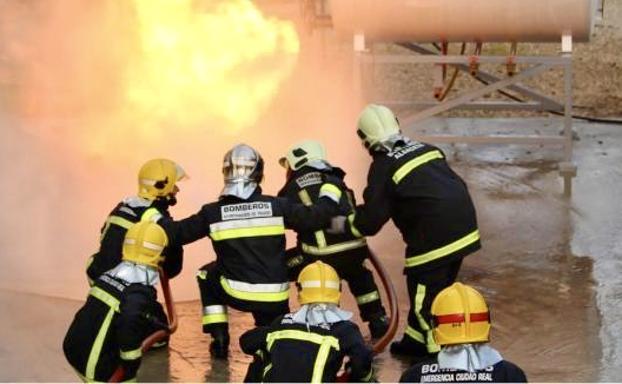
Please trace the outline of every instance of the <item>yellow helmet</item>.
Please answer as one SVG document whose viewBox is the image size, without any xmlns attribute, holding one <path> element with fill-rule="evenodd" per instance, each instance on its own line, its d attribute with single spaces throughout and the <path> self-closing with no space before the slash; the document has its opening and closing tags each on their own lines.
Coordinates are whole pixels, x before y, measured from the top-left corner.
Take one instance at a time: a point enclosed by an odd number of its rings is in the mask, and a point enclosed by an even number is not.
<svg viewBox="0 0 622 384">
<path fill-rule="evenodd" d="M 391 110 L 385 106 L 373 104 L 368 104 L 359 116 L 357 127 L 357 133 L 366 148 L 373 149 L 379 144 L 391 137 L 400 133 L 400 127 L 397 119 Z"/>
<path fill-rule="evenodd" d="M 172 161 L 167 159 L 153 159 L 146 162 L 141 168 L 138 174 L 138 180 L 139 188 L 138 195 L 143 198 L 150 200 L 154 200 L 159 197 L 169 198 L 174 194 L 175 188 L 175 184 L 186 177 L 186 173 L 179 165 Z"/>
<path fill-rule="evenodd" d="M 168 244 L 168 238 L 163 228 L 157 224 L 150 221 L 141 221 L 131 226 L 126 233 L 123 245 L 122 254 L 122 259 L 128 261 L 157 268 L 159 263 L 163 258 L 161 254 L 163 250 Z"/>
<path fill-rule="evenodd" d="M 290 148 L 285 156 L 279 159 L 279 164 L 284 167 L 289 168 L 295 171 L 312 162 L 319 162 L 325 164 L 327 163 L 325 148 L 323 146 L 320 142 L 312 140 L 306 140 L 295 144 Z"/>
<path fill-rule="evenodd" d="M 303 268 L 298 277 L 298 284 L 300 289 L 299 294 L 299 300 L 300 304 L 317 303 L 331 303 L 338 304 L 340 299 L 340 279 L 336 271 L 330 265 L 317 261 Z"/>
<path fill-rule="evenodd" d="M 434 299 L 431 309 L 434 325 L 433 333 L 436 343 L 440 345 L 462 344 L 466 343 L 485 342 L 489 340 L 489 334 L 491 326 L 488 307 L 482 295 L 472 287 L 457 282 L 441 291 Z"/>
</svg>

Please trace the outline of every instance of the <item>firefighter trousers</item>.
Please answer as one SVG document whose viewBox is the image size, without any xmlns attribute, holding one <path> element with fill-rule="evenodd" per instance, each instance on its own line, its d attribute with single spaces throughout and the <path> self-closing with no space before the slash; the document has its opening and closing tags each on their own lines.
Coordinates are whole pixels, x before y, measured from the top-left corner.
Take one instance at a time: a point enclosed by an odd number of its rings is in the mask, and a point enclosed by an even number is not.
<svg viewBox="0 0 622 384">
<path fill-rule="evenodd" d="M 227 305 L 244 312 L 250 312 L 253 316 L 256 326 L 268 325 L 279 316 L 289 313 L 288 297 L 285 293 L 286 299 L 277 301 L 260 301 L 246 300 L 230 295 L 225 289 L 222 282 L 223 278 L 215 262 L 202 266 L 197 273 L 197 280 L 200 292 L 202 305 L 202 322 L 203 332 L 213 334 L 228 334 L 228 316 Z"/>
<path fill-rule="evenodd" d="M 462 263 L 462 257 L 455 260 L 423 271 L 417 272 L 406 269 L 407 284 L 411 306 L 409 311 L 407 324 L 402 341 L 414 355 L 423 356 L 437 352 L 441 349 L 434 341 L 432 333 L 432 320 L 431 309 L 432 301 L 440 291 L 454 283 Z"/>
</svg>

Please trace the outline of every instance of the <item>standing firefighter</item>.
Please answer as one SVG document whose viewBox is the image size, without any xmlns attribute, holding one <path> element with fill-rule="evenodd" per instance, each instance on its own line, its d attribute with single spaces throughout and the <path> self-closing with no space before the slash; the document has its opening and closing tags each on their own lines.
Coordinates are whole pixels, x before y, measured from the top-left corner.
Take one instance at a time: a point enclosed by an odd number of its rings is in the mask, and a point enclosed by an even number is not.
<svg viewBox="0 0 622 384">
<path fill-rule="evenodd" d="M 491 324 L 489 312 L 486 302 L 480 293 L 471 287 L 457 282 L 440 292 L 433 302 L 432 307 L 433 322 L 434 326 L 433 335 L 437 344 L 441 346 L 441 350 L 436 358 L 421 362 L 408 369 L 401 377 L 400 382 L 496 382 L 527 382 L 526 377 L 522 369 L 510 362 L 503 359 L 499 352 L 489 345 Z"/>
<path fill-rule="evenodd" d="M 123 366 L 124 374 L 123 381 L 134 380 L 141 361 L 141 345 L 145 338 L 154 332 L 168 327 L 158 319 L 160 307 L 156 299 L 156 291 L 154 287 L 159 281 L 158 267 L 162 258 L 161 254 L 168 241 L 164 230 L 157 224 L 145 221 L 135 224 L 128 229 L 123 243 L 122 260 L 117 266 L 101 275 L 90 289 L 86 303 L 77 313 L 64 339 L 63 348 L 67 360 L 83 380 L 104 382 L 108 381 L 119 366 Z"/>
<path fill-rule="evenodd" d="M 350 321 L 352 313 L 339 309 L 340 289 L 340 278 L 334 269 L 327 264 L 317 261 L 306 266 L 300 274 L 298 280 L 300 309 L 278 319 L 270 326 L 257 328 L 246 332 L 240 339 L 241 348 L 245 353 L 260 356 L 263 363 L 263 369 L 250 373 L 246 380 L 269 382 L 304 382 L 311 383 L 334 382 L 346 356 L 349 360 L 346 366 L 352 382 L 368 382 L 373 380 L 372 359 L 372 351 L 366 346 L 363 338 L 356 324 Z"/>
<path fill-rule="evenodd" d="M 303 231 L 313 231 L 329 225 L 331 217 L 345 211 L 338 208 L 341 197 L 341 191 L 334 185 L 327 183 L 321 187 L 319 203 L 311 207 L 291 203 L 286 199 L 263 195 L 259 185 L 263 178 L 263 159 L 252 147 L 240 143 L 224 156 L 223 171 L 225 185 L 217 202 L 204 205 L 198 213 L 178 222 L 172 222 L 167 230 L 176 243 L 186 244 L 207 236 L 211 238 L 217 259 L 201 268 L 197 276 L 203 308 L 203 332 L 212 334 L 210 350 L 214 357 L 227 358 L 229 342 L 227 304 L 241 311 L 251 312 L 257 325 L 267 325 L 277 317 L 288 312 L 289 284 L 285 256 L 285 227 Z"/>
<path fill-rule="evenodd" d="M 163 217 L 170 217 L 168 208 L 176 204 L 176 195 L 179 190 L 176 183 L 186 177 L 184 170 L 173 161 L 165 159 L 153 159 L 145 163 L 141 168 L 138 174 L 138 195 L 126 198 L 115 207 L 109 215 L 101 230 L 99 251 L 90 258 L 87 270 L 88 280 L 92 282 L 105 272 L 114 267 L 121 261 L 121 251 L 124 237 L 128 228 L 138 221 L 145 220 L 156 222 Z M 183 260 L 183 249 L 179 246 L 168 246 L 163 253 L 167 258 L 163 267 L 170 279 L 180 273 Z"/>
<path fill-rule="evenodd" d="M 364 191 L 364 205 L 357 206 L 354 213 L 345 220 L 333 220 L 334 231 L 344 230 L 356 236 L 367 236 L 376 234 L 391 217 L 407 245 L 405 253 L 405 271 L 411 306 L 408 318 L 408 324 L 402 340 L 391 344 L 391 352 L 423 358 L 438 351 L 439 347 L 434 341 L 431 331 L 430 304 L 437 293 L 454 282 L 464 257 L 480 248 L 480 239 L 474 207 L 465 183 L 449 166 L 442 151 L 436 147 L 409 139 L 401 134 L 399 124 L 392 111 L 383 106 L 371 104 L 364 109 L 359 118 L 357 133 L 373 158 L 368 175 L 368 184 Z"/>
<path fill-rule="evenodd" d="M 364 264 L 370 252 L 365 239 L 348 234 L 330 234 L 322 230 L 298 233 L 297 248 L 288 250 L 288 263 L 294 276 L 307 264 L 320 260 L 334 268 L 340 277 L 346 280 L 357 302 L 362 320 L 369 323 L 369 328 L 373 338 L 382 337 L 388 328 L 388 320 L 372 273 Z M 345 171 L 328 163 L 324 147 L 318 141 L 303 141 L 290 148 L 285 157 L 280 159 L 280 164 L 287 169 L 287 180 L 279 195 L 311 207 L 318 199 L 321 186 L 327 182 L 336 185 L 347 199 L 351 210 L 355 205 L 354 194 L 344 183 Z"/>
</svg>

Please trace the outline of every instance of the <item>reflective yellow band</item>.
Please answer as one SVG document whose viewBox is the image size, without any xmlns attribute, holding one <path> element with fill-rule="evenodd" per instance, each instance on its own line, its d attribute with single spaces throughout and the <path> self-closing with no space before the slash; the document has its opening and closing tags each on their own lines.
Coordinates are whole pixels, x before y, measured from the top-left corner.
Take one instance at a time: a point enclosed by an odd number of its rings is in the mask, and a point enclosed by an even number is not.
<svg viewBox="0 0 622 384">
<path fill-rule="evenodd" d="M 255 227 L 245 228 L 231 229 L 214 232 L 210 233 L 210 237 L 211 237 L 213 241 L 219 241 L 238 238 L 253 237 L 264 236 L 268 236 L 285 235 L 285 227 L 282 225 L 277 225 L 275 226 Z"/>
<path fill-rule="evenodd" d="M 375 291 L 359 296 L 356 297 L 357 304 L 360 305 L 366 304 L 375 301 L 380 300 L 379 292 L 378 291 Z"/>
<path fill-rule="evenodd" d="M 414 301 L 413 309 L 420 327 L 425 333 L 425 338 L 422 342 L 427 348 L 430 353 L 438 352 L 440 348 L 436 343 L 433 337 L 431 327 L 424 318 L 421 313 L 423 305 L 426 296 L 427 286 L 418 283 L 417 287 L 417 291 L 415 296 Z"/>
<path fill-rule="evenodd" d="M 250 301 L 269 302 L 274 302 L 285 301 L 289 299 L 289 287 L 283 291 L 279 292 L 250 292 L 237 290 L 232 288 L 224 277 L 225 276 L 221 276 L 220 281 L 221 285 L 227 294 L 233 297 L 238 299 Z"/>
<path fill-rule="evenodd" d="M 425 163 L 435 159 L 439 159 L 443 158 L 442 152 L 435 150 L 431 151 L 412 159 L 401 166 L 394 174 L 392 178 L 395 184 L 397 184 L 414 169 Z"/>
<path fill-rule="evenodd" d="M 148 221 L 157 222 L 162 216 L 159 211 L 155 208 L 148 208 L 142 215 L 141 217 L 141 221 Z"/>
<path fill-rule="evenodd" d="M 419 332 L 409 326 L 407 326 L 405 330 L 405 334 L 422 344 L 426 343 L 424 336 Z"/>
<path fill-rule="evenodd" d="M 282 330 L 269 333 L 266 339 L 267 341 L 267 349 L 270 351 L 274 342 L 280 339 L 291 339 L 311 342 L 319 345 L 320 347 L 314 363 L 314 365 L 311 383 L 321 383 L 325 365 L 329 355 L 331 346 L 336 350 L 340 350 L 338 339 L 332 336 L 326 336 L 314 333 L 298 330 Z"/>
<path fill-rule="evenodd" d="M 202 323 L 203 325 L 207 325 L 217 323 L 227 323 L 228 321 L 228 314 L 226 313 L 223 313 L 219 314 L 211 314 L 203 315 L 202 318 Z"/>
<path fill-rule="evenodd" d="M 353 214 L 348 215 L 348 221 L 350 225 L 350 230 L 352 234 L 356 237 L 363 237 L 363 236 L 354 225 L 355 213 L 351 213 Z"/>
<path fill-rule="evenodd" d="M 128 229 L 133 225 L 136 223 L 119 216 L 110 215 L 107 220 L 108 223 L 117 225 L 122 227 L 126 229 Z"/>
<path fill-rule="evenodd" d="M 272 367 L 272 363 L 270 363 L 264 368 L 263 372 L 263 376 L 265 379 L 266 374 L 269 372 Z"/>
<path fill-rule="evenodd" d="M 480 235 L 478 230 L 476 230 L 462 238 L 447 245 L 420 255 L 409 257 L 406 260 L 405 267 L 410 267 L 417 266 L 442 257 L 450 255 L 474 243 L 480 239 Z"/>
<path fill-rule="evenodd" d="M 299 330 L 282 330 L 269 333 L 266 338 L 268 351 L 270 351 L 273 344 L 276 340 L 285 339 L 291 339 L 305 341 L 320 345 L 327 344 L 337 350 L 340 350 L 339 342 L 338 339 L 332 336 L 326 336 L 310 332 Z"/>
<path fill-rule="evenodd" d="M 121 359 L 126 360 L 134 360 L 138 359 L 142 357 L 142 351 L 140 347 L 136 349 L 128 351 L 120 351 L 120 355 Z"/>
<path fill-rule="evenodd" d="M 100 328 L 93 344 L 91 348 L 87 362 L 86 370 L 85 374 L 89 382 L 94 380 L 96 367 L 98 362 L 103 345 L 115 312 L 112 306 L 108 311 L 106 316 Z"/>
<path fill-rule="evenodd" d="M 323 247 L 318 247 L 302 243 L 301 246 L 302 249 L 305 253 L 315 255 L 327 255 L 341 252 L 362 247 L 366 245 L 366 240 L 363 238 L 340 243 L 330 245 Z"/>
<path fill-rule="evenodd" d="M 107 292 L 96 286 L 94 286 L 90 289 L 89 294 L 94 297 L 108 305 L 109 307 L 118 312 L 119 310 L 120 301 L 116 298 Z"/>
<path fill-rule="evenodd" d="M 313 203 L 306 189 L 301 189 L 298 193 L 298 195 L 303 205 L 307 206 L 311 206 Z M 322 230 L 320 230 L 313 233 L 315 234 L 316 242 L 320 248 L 321 247 L 326 246 L 326 239 L 324 234 Z"/>
<path fill-rule="evenodd" d="M 334 184 L 326 183 L 321 186 L 319 194 L 319 197 L 328 197 L 330 198 L 338 204 L 340 200 L 342 195 L 342 191 L 336 186 Z"/>
<path fill-rule="evenodd" d="M 205 280 L 207 277 L 207 271 L 203 270 L 199 270 L 196 275 L 198 279 Z"/>
</svg>

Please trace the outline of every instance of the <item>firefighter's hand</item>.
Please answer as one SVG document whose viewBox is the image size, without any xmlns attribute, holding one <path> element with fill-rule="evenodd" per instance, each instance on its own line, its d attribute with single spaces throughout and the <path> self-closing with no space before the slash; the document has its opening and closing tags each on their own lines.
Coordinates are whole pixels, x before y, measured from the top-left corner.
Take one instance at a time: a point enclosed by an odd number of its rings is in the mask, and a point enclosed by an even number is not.
<svg viewBox="0 0 622 384">
<path fill-rule="evenodd" d="M 341 234 L 345 233 L 346 216 L 336 216 L 331 219 L 331 223 L 330 227 L 326 229 L 326 232 L 333 234 Z"/>
</svg>

